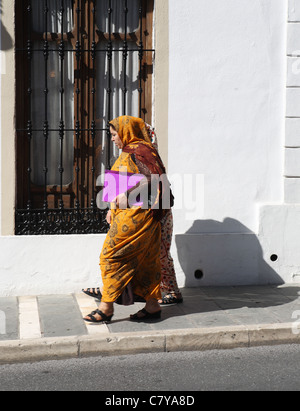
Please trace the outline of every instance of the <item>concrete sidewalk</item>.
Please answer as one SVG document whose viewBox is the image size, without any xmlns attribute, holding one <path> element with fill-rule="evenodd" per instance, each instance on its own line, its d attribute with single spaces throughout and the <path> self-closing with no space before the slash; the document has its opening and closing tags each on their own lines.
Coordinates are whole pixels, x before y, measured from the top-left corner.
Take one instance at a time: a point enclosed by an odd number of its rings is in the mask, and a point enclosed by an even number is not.
<svg viewBox="0 0 300 411">
<path fill-rule="evenodd" d="M 162 352 L 192 350 L 218 349 L 268 344 L 300 343 L 300 284 L 272 286 L 211 287 L 188 289 L 182 289 L 184 304 L 163 307 L 162 320 L 153 322 L 137 323 L 129 321 L 129 315 L 141 309 L 145 305 L 140 303 L 129 307 L 115 306 L 115 314 L 111 324 L 88 324 L 83 321 L 82 317 L 94 310 L 99 305 L 97 301 L 83 294 L 18 297 L 0 298 L 0 363 L 25 362 L 96 355 L 118 355 L 151 352 Z"/>
</svg>

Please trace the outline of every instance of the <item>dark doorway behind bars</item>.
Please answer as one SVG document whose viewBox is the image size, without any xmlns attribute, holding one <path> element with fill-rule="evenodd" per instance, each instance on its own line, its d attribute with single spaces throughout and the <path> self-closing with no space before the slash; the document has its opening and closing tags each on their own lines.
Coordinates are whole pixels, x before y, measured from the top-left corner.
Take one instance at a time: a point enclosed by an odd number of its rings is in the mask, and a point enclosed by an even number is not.
<svg viewBox="0 0 300 411">
<path fill-rule="evenodd" d="M 154 52 L 152 43 L 153 15 L 154 0 L 16 0 L 16 81 L 17 179 L 16 235 L 76 234 L 107 233 L 106 211 L 97 207 L 96 198 L 103 182 L 101 175 L 111 166 L 118 154 L 111 144 L 108 121 L 120 115 L 131 115 L 143 118 L 146 122 L 151 123 L 152 81 Z"/>
</svg>

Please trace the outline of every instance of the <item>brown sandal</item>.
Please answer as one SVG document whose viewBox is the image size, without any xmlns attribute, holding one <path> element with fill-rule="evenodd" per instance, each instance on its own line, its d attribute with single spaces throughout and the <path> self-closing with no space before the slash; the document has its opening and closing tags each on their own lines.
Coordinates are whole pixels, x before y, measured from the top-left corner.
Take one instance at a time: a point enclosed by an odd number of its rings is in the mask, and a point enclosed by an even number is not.
<svg viewBox="0 0 300 411">
<path fill-rule="evenodd" d="M 85 289 L 82 289 L 82 292 L 91 297 L 96 299 L 101 300 L 102 296 L 102 294 L 100 290 L 100 288 L 89 288 Z"/>
<path fill-rule="evenodd" d="M 183 303 L 183 298 L 181 297 L 176 297 L 176 295 L 174 295 L 170 293 L 170 294 L 165 295 L 162 299 L 160 303 L 160 305 L 165 305 L 178 304 Z"/>
<path fill-rule="evenodd" d="M 90 318 L 89 319 L 85 318 L 83 318 L 85 321 L 95 323 L 109 323 L 111 320 L 113 316 L 114 315 L 109 316 L 105 315 L 101 310 L 98 309 L 94 311 L 90 314 L 86 316 Z M 94 315 L 97 314 L 101 316 L 101 320 L 97 320 Z"/>
</svg>

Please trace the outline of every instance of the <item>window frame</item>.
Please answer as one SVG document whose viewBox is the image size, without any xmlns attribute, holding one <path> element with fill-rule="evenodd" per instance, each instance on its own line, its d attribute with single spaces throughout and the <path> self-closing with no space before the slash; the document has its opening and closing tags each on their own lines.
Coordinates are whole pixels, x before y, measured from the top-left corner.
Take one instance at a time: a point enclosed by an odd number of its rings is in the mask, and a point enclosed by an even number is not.
<svg viewBox="0 0 300 411">
<path fill-rule="evenodd" d="M 152 86 L 153 64 L 153 20 L 154 0 L 141 0 L 143 7 L 142 24 L 135 33 L 119 34 L 101 32 L 95 25 L 93 9 L 96 0 L 74 0 L 74 26 L 71 32 L 62 34 L 56 33 L 38 34 L 32 32 L 24 16 L 27 11 L 29 1 L 15 0 L 16 26 L 16 118 L 17 140 L 16 234 L 56 234 L 81 233 L 81 227 L 70 228 L 70 221 L 64 226 L 65 214 L 82 210 L 84 220 L 90 219 L 86 216 L 87 211 L 96 212 L 101 221 L 100 228 L 96 228 L 97 222 L 84 229 L 82 233 L 95 232 L 106 232 L 108 228 L 105 222 L 103 210 L 96 210 L 95 198 L 101 187 L 96 187 L 95 148 L 95 135 L 97 131 L 94 114 L 95 102 L 95 93 L 91 92 L 95 89 L 95 49 L 98 41 L 105 41 L 113 47 L 113 41 L 135 41 L 142 54 L 140 76 L 140 115 L 146 122 L 151 123 L 152 119 Z M 54 42 L 60 45 L 64 41 L 68 41 L 72 44 L 74 55 L 74 149 L 73 181 L 70 185 L 36 186 L 29 182 L 31 157 L 30 148 L 32 133 L 30 122 L 30 104 L 25 104 L 30 98 L 30 67 L 32 55 L 32 42 L 39 39 L 49 43 Z M 44 124 L 44 129 L 40 131 L 47 138 L 47 124 Z M 61 220 L 55 229 L 55 222 L 61 211 Z M 109 139 L 108 125 L 105 131 Z M 76 92 L 80 87 L 80 96 Z M 47 53 L 46 45 L 43 53 Z"/>
</svg>

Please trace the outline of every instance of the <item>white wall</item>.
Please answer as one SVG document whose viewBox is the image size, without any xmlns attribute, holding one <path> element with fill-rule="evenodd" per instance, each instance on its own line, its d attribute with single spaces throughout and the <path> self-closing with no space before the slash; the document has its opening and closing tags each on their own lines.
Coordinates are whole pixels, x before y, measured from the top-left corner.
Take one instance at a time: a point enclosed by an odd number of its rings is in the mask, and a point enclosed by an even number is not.
<svg viewBox="0 0 300 411">
<path fill-rule="evenodd" d="M 0 98 L 0 236 L 1 234 L 1 221 L 2 223 L 1 213 L 2 197 L 1 170 L 2 170 L 1 165 L 2 153 L 1 155 L 2 140 L 1 113 L 1 105 L 2 99 Z M 1 97 L 1 85 L 3 69 L 3 62 L 2 41 L 1 35 L 2 29 L 2 21 L 0 18 L 0 95 Z"/>
<path fill-rule="evenodd" d="M 14 236 L 0 237 L 0 275 L 1 281 L 0 296 L 17 296 L 28 295 L 59 294 L 78 292 L 83 288 L 100 286 L 102 282 L 99 264 L 99 257 L 106 235 L 94 235 L 48 236 Z"/>
<path fill-rule="evenodd" d="M 199 173 L 205 176 L 205 213 L 200 218 L 222 221 L 227 217 L 234 218 L 244 226 L 233 225 L 232 231 L 257 231 L 257 221 L 256 204 L 262 202 L 281 202 L 283 197 L 282 177 L 283 172 L 284 120 L 286 62 L 285 58 L 287 10 L 285 0 L 173 0 L 170 4 L 170 93 L 169 116 L 169 173 Z M 185 232 L 193 224 L 184 220 L 184 213 L 177 212 L 176 232 Z"/>
<path fill-rule="evenodd" d="M 250 241 L 242 237 L 232 237 L 232 247 L 244 246 L 247 240 L 250 254 L 236 251 L 229 256 L 219 252 L 229 246 L 227 233 L 258 233 L 259 217 L 259 204 L 272 203 L 280 204 L 283 200 L 283 186 L 286 60 L 287 0 L 171 0 L 170 5 L 170 25 L 169 140 L 169 174 L 202 174 L 204 178 L 204 211 L 200 208 L 193 221 L 186 219 L 186 208 L 175 210 L 175 233 L 181 235 L 177 237 L 177 247 L 173 246 L 174 254 L 178 253 L 177 270 L 180 283 L 197 284 L 222 284 L 253 283 L 259 281 L 258 262 L 253 265 L 251 254 L 256 248 L 262 258 L 262 250 L 255 234 Z M 206 270 L 203 281 L 194 283 L 193 270 L 204 266 Z M 207 233 L 224 233 L 223 237 L 208 237 Z M 176 190 L 177 200 L 183 196 L 180 190 Z M 211 264 L 215 252 L 218 263 Z M 186 253 L 182 256 L 182 247 L 186 247 Z M 224 277 L 224 270 L 229 273 Z"/>
<path fill-rule="evenodd" d="M 285 234 L 285 222 L 288 217 L 290 230 L 299 212 L 292 207 L 283 207 L 284 142 L 286 66 L 287 0 L 170 0 L 169 5 L 169 151 L 168 166 L 171 179 L 177 174 L 180 185 L 174 184 L 177 208 L 182 202 L 183 206 L 174 210 L 175 234 L 172 250 L 180 286 L 255 284 L 266 282 L 277 282 L 292 279 L 292 272 L 288 267 L 291 247 L 283 247 L 281 233 Z M 78 291 L 83 287 L 99 285 L 100 273 L 98 259 L 105 236 L 0 237 L 0 272 L 1 280 L 0 295 L 20 295 Z M 197 190 L 205 201 L 192 217 L 186 199 Z M 190 177 L 197 183 L 182 198 L 184 177 L 186 188 Z M 270 262 L 270 253 L 285 254 L 285 259 L 279 258 L 279 262 Z M 203 270 L 203 280 L 195 280 L 194 273 L 197 269 Z M 280 222 L 276 231 L 272 229 L 277 214 Z M 290 233 L 283 238 L 293 241 L 298 238 Z M 280 210 L 269 208 L 269 204 L 277 204 Z M 299 278 L 300 264 L 293 260 L 299 267 L 294 273 Z"/>
</svg>

